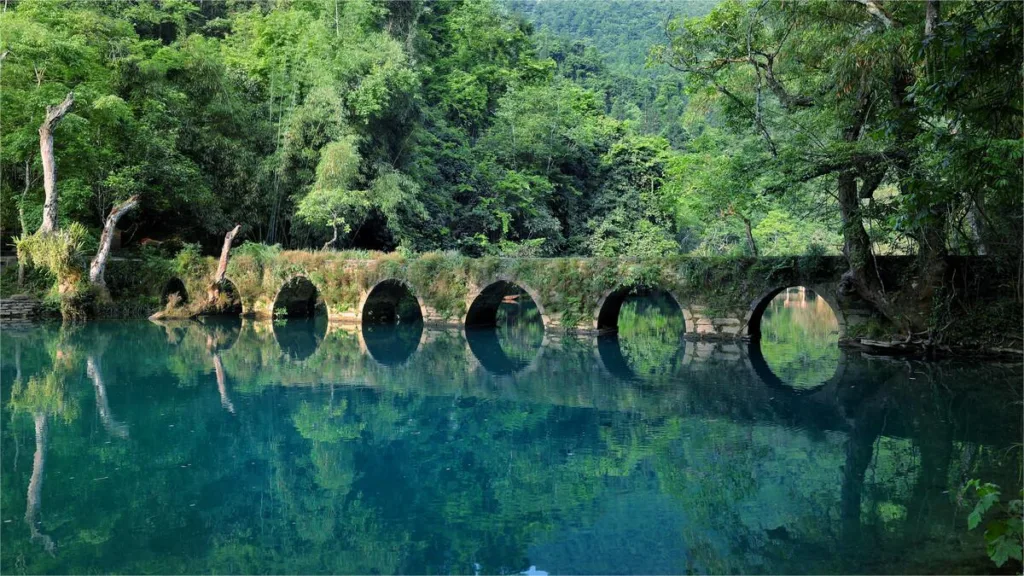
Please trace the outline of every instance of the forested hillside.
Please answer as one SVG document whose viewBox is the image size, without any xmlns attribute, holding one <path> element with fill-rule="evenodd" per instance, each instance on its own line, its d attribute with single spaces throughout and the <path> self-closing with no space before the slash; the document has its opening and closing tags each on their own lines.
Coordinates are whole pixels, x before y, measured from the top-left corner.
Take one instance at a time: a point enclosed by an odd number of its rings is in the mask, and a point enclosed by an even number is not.
<svg viewBox="0 0 1024 576">
<path fill-rule="evenodd" d="M 605 113 L 618 120 L 628 121 L 632 129 L 641 134 L 663 136 L 673 148 L 682 148 L 687 136 L 682 122 L 688 99 L 681 74 L 663 63 L 650 60 L 648 56 L 653 48 L 666 42 L 666 29 L 673 19 L 704 16 L 718 0 L 666 1 L 662 2 L 638 1 L 583 2 L 540 0 L 510 0 L 506 6 L 533 23 L 538 32 L 535 36 L 540 55 L 552 58 L 558 64 L 558 73 L 602 95 L 605 103 Z"/>
<path fill-rule="evenodd" d="M 533 3 L 531 17 L 553 33 L 590 34 L 590 43 L 543 33 L 504 4 L 481 0 L 420 3 L 376 0 L 264 2 L 28 0 L 9 5 L 2 15 L 0 152 L 3 242 L 39 229 L 45 199 L 39 129 L 50 107 L 73 93 L 73 104 L 54 132 L 60 222 L 81 222 L 93 241 L 113 204 L 137 194 L 140 205 L 120 222 L 128 249 L 146 238 L 200 243 L 211 253 L 237 222 L 241 239 L 301 248 L 456 250 L 468 255 L 649 255 L 671 253 L 758 255 L 846 252 L 862 291 L 880 295 L 869 262 L 878 253 L 1002 253 L 1019 259 L 1021 228 L 1021 14 L 1008 3 L 945 2 L 927 14 L 923 3 L 893 3 L 884 13 L 856 3 L 722 2 L 703 18 L 673 20 L 667 29 L 651 25 L 676 11 L 706 11 L 706 3 Z M 653 60 L 671 71 L 653 84 L 627 76 L 660 33 Z"/>
<path fill-rule="evenodd" d="M 660 66 L 647 67 L 648 53 L 652 47 L 666 42 L 666 26 L 672 20 L 705 16 L 720 0 L 609 0 L 601 2 L 562 0 L 507 0 L 507 5 L 533 23 L 539 32 L 586 42 L 594 48 L 612 71 L 625 75 L 658 74 Z"/>
</svg>

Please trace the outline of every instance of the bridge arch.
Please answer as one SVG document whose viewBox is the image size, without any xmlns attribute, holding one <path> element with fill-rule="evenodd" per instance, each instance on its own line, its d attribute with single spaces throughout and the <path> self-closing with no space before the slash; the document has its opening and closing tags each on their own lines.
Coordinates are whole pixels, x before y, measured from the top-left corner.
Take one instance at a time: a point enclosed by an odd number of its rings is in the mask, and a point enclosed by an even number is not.
<svg viewBox="0 0 1024 576">
<path fill-rule="evenodd" d="M 845 338 L 846 329 L 846 320 L 841 307 L 834 292 L 825 286 L 813 284 L 803 285 L 786 285 L 774 288 L 761 294 L 750 303 L 750 315 L 746 328 L 746 334 L 753 342 L 761 339 L 761 323 L 765 312 L 775 297 L 790 288 L 803 288 L 810 291 L 815 295 L 821 298 L 827 303 L 836 319 L 839 339 Z"/>
<path fill-rule="evenodd" d="M 400 322 L 414 322 L 423 318 L 424 303 L 410 284 L 404 280 L 393 278 L 388 278 L 375 283 L 363 296 L 358 306 L 358 317 L 362 323 L 393 324 Z"/>
<path fill-rule="evenodd" d="M 617 332 L 619 316 L 622 306 L 629 296 L 646 294 L 659 293 L 664 295 L 682 312 L 684 323 L 684 333 L 692 329 L 692 318 L 689 310 L 682 306 L 682 300 L 670 291 L 655 287 L 645 287 L 633 285 L 625 285 L 606 291 L 598 301 L 594 314 L 593 328 L 597 331 L 607 333 Z"/>
<path fill-rule="evenodd" d="M 326 315 L 326 306 L 320 289 L 307 277 L 303 275 L 295 275 L 282 284 L 274 298 L 272 308 L 272 314 L 279 316 L 283 316 L 287 318 L 310 318 L 320 315 Z"/>
<path fill-rule="evenodd" d="M 549 325 L 549 320 L 538 292 L 524 283 L 510 277 L 500 276 L 482 287 L 472 291 L 467 299 L 468 305 L 467 311 L 463 319 L 463 326 L 468 327 L 494 327 L 497 323 L 497 316 L 500 305 L 505 301 L 507 296 L 526 293 L 537 307 L 542 323 L 546 329 Z"/>
<path fill-rule="evenodd" d="M 233 281 L 226 277 L 213 287 L 210 295 L 213 299 L 208 308 L 207 314 L 239 316 L 243 315 L 244 307 L 241 295 Z"/>
<path fill-rule="evenodd" d="M 171 277 L 165 284 L 161 292 L 161 307 L 166 306 L 172 295 L 177 293 L 179 300 L 179 304 L 187 304 L 189 301 L 189 295 L 184 282 L 179 277 Z"/>
</svg>

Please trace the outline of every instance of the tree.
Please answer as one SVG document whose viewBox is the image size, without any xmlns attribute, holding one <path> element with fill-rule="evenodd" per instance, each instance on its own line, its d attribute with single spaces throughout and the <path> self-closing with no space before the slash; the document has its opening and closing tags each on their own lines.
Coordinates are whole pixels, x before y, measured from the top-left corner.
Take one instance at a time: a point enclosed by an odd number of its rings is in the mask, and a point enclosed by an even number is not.
<svg viewBox="0 0 1024 576">
<path fill-rule="evenodd" d="M 935 114 L 915 94 L 945 80 L 919 81 L 930 64 L 938 63 L 940 51 L 925 48 L 942 28 L 938 12 L 913 3 L 801 3 L 728 1 L 719 5 L 707 17 L 670 24 L 670 44 L 658 52 L 659 58 L 682 72 L 705 95 L 712 94 L 730 130 L 748 130 L 760 137 L 770 158 L 765 165 L 772 179 L 764 189 L 774 195 L 788 189 L 813 190 L 819 179 L 829 178 L 840 217 L 847 263 L 846 291 L 860 295 L 907 332 L 926 332 L 935 297 L 943 297 L 951 215 L 963 201 L 959 192 L 944 186 L 949 176 L 934 166 L 924 152 L 948 129 L 949 118 Z M 898 294 L 886 292 L 875 268 L 873 242 L 865 227 L 866 221 L 898 238 L 908 238 L 916 248 L 921 283 Z M 990 6 L 989 19 L 976 13 L 970 24 L 994 31 L 991 40 L 1003 43 L 1020 31 L 1020 18 Z M 949 14 L 968 10 L 969 3 L 950 3 Z M 1020 56 L 1003 53 L 1002 61 L 1020 61 Z M 992 173 L 985 177 L 998 181 L 1005 175 Z"/>
<path fill-rule="evenodd" d="M 338 240 L 338 228 L 342 227 L 346 234 L 350 231 L 350 222 L 360 221 L 366 217 L 370 207 L 370 203 L 364 191 L 351 189 L 358 177 L 358 170 L 361 160 L 354 136 L 350 136 L 326 145 L 321 151 L 316 181 L 311 191 L 299 202 L 297 216 L 312 225 L 331 227 L 334 236 L 323 245 L 324 251 Z"/>
<path fill-rule="evenodd" d="M 139 196 L 134 196 L 114 207 L 108 216 L 101 235 L 96 255 L 90 263 L 89 280 L 92 285 L 100 290 L 108 297 L 106 293 L 105 270 L 111 246 L 112 239 L 118 222 L 123 215 L 139 205 Z"/>
<path fill-rule="evenodd" d="M 46 199 L 43 209 L 43 219 L 39 229 L 39 233 L 49 233 L 55 231 L 58 226 L 58 196 L 56 186 L 56 169 L 54 155 L 53 132 L 70 109 L 74 102 L 74 94 L 70 91 L 62 102 L 55 106 L 47 106 L 45 118 L 39 129 L 40 155 L 43 167 L 44 186 Z"/>
</svg>

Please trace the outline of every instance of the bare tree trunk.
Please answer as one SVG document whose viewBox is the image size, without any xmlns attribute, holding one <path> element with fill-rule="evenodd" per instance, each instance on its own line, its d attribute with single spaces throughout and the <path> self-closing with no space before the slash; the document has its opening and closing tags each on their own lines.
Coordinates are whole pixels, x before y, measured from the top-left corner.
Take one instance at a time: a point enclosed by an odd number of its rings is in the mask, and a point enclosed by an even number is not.
<svg viewBox="0 0 1024 576">
<path fill-rule="evenodd" d="M 984 218 L 983 214 L 984 210 L 984 198 L 980 190 L 975 197 L 970 202 L 966 217 L 969 226 L 971 238 L 974 245 L 975 253 L 982 256 L 987 254 L 988 250 L 985 241 L 986 235 Z"/>
<path fill-rule="evenodd" d="M 940 16 L 939 0 L 927 0 L 926 5 L 925 30 L 924 29 L 925 38 L 929 39 L 934 35 Z"/>
<path fill-rule="evenodd" d="M 30 169 L 30 159 L 26 159 L 25 164 L 25 184 L 22 195 L 21 201 L 18 207 L 18 215 L 22 238 L 27 234 L 24 211 L 24 207 L 31 184 Z M 18 287 L 21 288 L 24 284 L 24 275 L 25 271 L 23 258 L 18 258 Z"/>
<path fill-rule="evenodd" d="M 746 237 L 748 244 L 750 250 L 754 257 L 759 257 L 759 252 L 756 245 L 752 232 L 751 222 L 749 218 L 741 217 L 743 221 L 745 228 Z"/>
<path fill-rule="evenodd" d="M 111 413 L 105 386 L 100 369 L 99 361 L 91 354 L 87 359 L 87 373 L 93 383 L 96 396 L 96 406 L 102 423 L 106 431 L 115 436 L 122 438 L 128 438 L 128 429 L 126 425 L 114 419 Z"/>
<path fill-rule="evenodd" d="M 137 206 L 140 198 L 136 195 L 121 204 L 114 207 L 108 216 L 101 236 L 97 253 L 90 265 L 89 279 L 91 284 L 105 290 L 105 268 L 109 255 L 112 240 L 117 223 L 123 215 Z"/>
<path fill-rule="evenodd" d="M 238 224 L 226 234 L 218 264 L 213 280 L 208 289 L 206 307 L 208 309 L 214 306 L 219 301 L 221 284 L 225 277 L 228 264 L 230 251 L 233 240 L 240 230 L 242 225 Z"/>
<path fill-rule="evenodd" d="M 219 261 L 217 270 L 214 279 L 214 284 L 218 284 L 224 279 L 228 262 L 230 249 L 234 238 L 240 230 L 240 224 L 239 224 L 226 234 Z"/>
<path fill-rule="evenodd" d="M 337 241 L 338 235 L 337 225 L 333 225 L 333 237 L 327 242 L 323 246 L 322 250 L 326 251 L 330 247 Z"/>
<path fill-rule="evenodd" d="M 47 115 L 39 129 L 41 158 L 43 167 L 45 198 L 42 223 L 39 229 L 40 233 L 49 233 L 55 231 L 58 227 L 58 199 L 56 187 L 56 174 L 53 143 L 53 132 L 74 103 L 73 92 L 69 92 L 61 104 L 57 106 L 47 106 Z"/>
<path fill-rule="evenodd" d="M 39 513 L 41 506 L 41 493 L 45 464 L 45 457 L 48 429 L 47 414 L 38 412 L 34 414 L 36 447 L 33 462 L 33 470 L 28 488 L 25 518 L 26 523 L 29 528 L 32 541 L 42 540 L 45 550 L 52 555 L 55 547 L 54 543 L 48 535 L 42 533 L 37 526 Z"/>
</svg>

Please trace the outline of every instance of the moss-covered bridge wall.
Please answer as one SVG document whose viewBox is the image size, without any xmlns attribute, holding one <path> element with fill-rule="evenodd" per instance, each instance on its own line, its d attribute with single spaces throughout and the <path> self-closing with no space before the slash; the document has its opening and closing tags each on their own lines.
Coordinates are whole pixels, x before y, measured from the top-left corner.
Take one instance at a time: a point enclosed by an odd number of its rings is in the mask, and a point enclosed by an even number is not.
<svg viewBox="0 0 1024 576">
<path fill-rule="evenodd" d="M 452 254 L 428 254 L 411 257 L 384 255 L 376 259 L 355 260 L 330 252 L 276 251 L 259 255 L 242 251 L 232 256 L 226 277 L 241 297 L 243 315 L 258 318 L 272 317 L 278 295 L 286 284 L 303 278 L 313 284 L 332 321 L 360 323 L 368 300 L 398 286 L 406 288 L 416 299 L 427 323 L 463 325 L 473 304 L 489 301 L 488 288 L 505 281 L 526 290 L 538 306 L 546 328 L 573 331 L 592 331 L 614 327 L 622 299 L 634 288 L 660 290 L 672 296 L 684 312 L 687 332 L 695 337 L 733 339 L 758 334 L 760 314 L 777 292 L 792 286 L 805 286 L 823 297 L 835 310 L 842 335 L 873 317 L 869 307 L 854 298 L 841 296 L 839 284 L 847 263 L 840 257 L 806 257 L 750 259 L 702 258 L 677 256 L 643 260 L 603 258 L 474 259 Z M 206 258 L 190 265 L 169 268 L 153 293 L 165 292 L 167 283 L 179 278 L 192 296 L 204 294 L 216 262 Z M 878 258 L 889 286 L 896 286 L 912 262 L 907 258 Z"/>
</svg>

